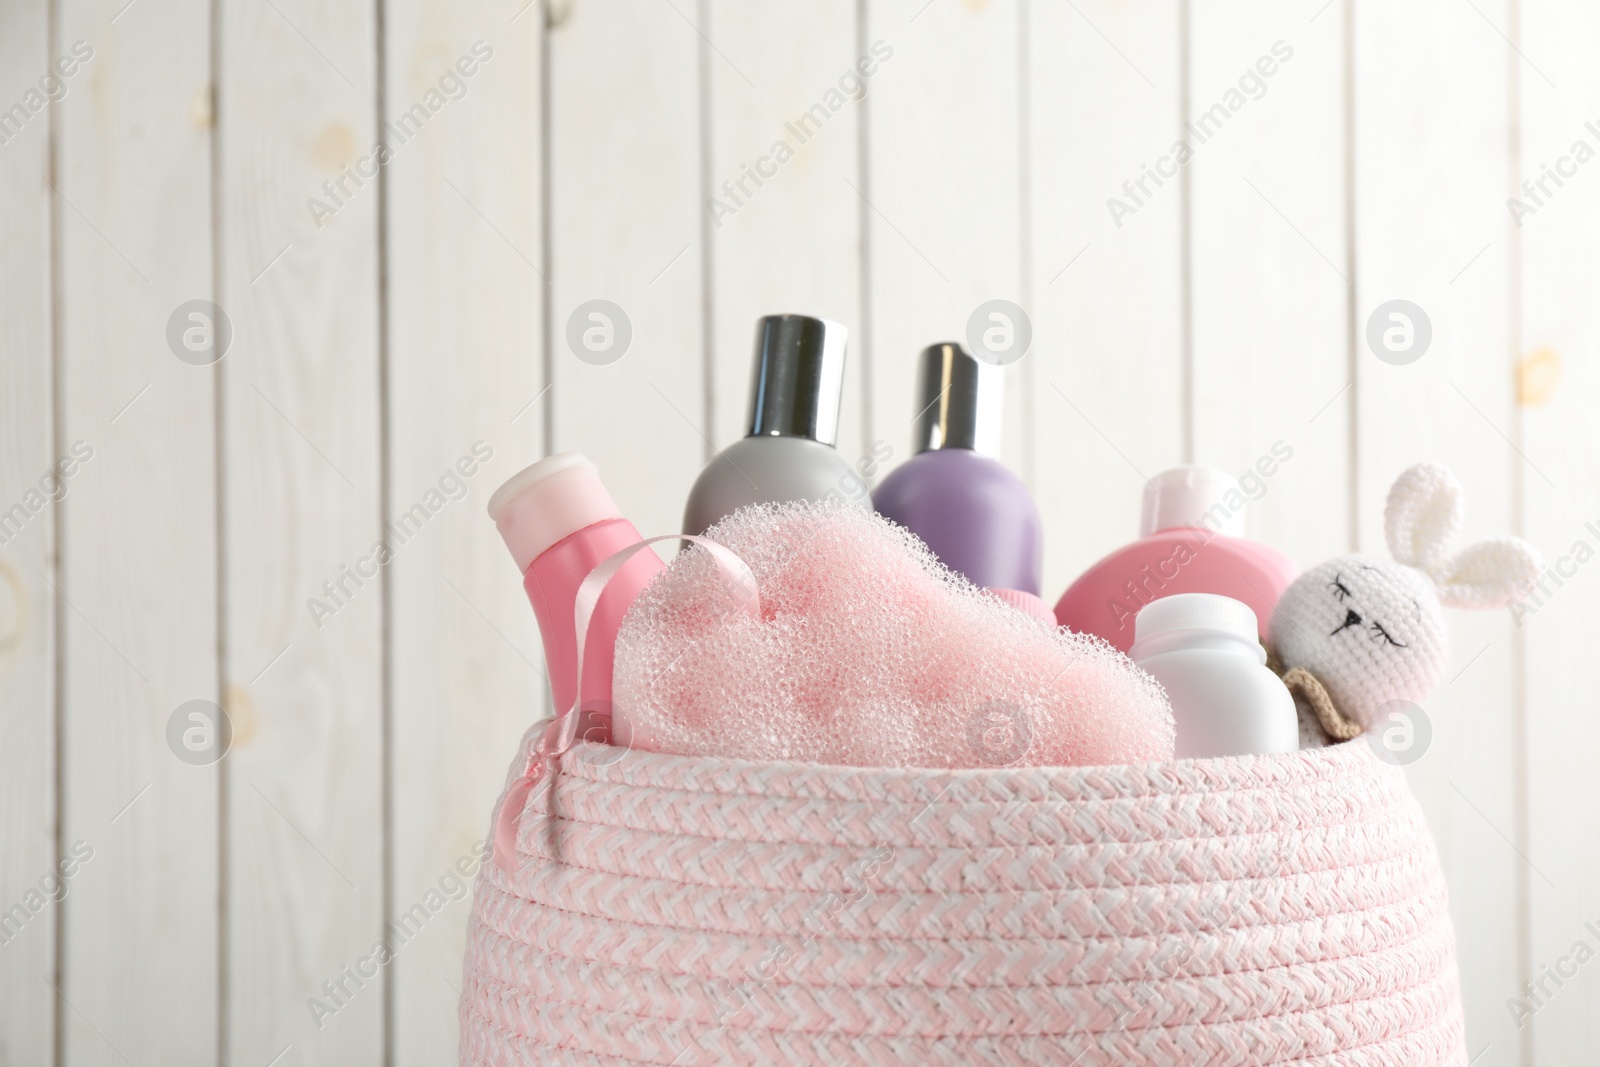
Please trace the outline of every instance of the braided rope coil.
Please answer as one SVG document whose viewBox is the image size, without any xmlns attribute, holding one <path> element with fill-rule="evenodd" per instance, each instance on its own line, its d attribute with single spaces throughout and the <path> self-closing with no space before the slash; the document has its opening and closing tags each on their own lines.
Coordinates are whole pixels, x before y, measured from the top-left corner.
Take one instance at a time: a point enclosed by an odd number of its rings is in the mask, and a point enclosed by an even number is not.
<svg viewBox="0 0 1600 1067">
<path fill-rule="evenodd" d="M 937 771 L 756 763 L 577 748 L 524 804 L 513 863 L 481 867 L 473 905 L 461 1009 L 462 1065 L 921 1064 L 1465 1064 L 1452 926 L 1434 846 L 1401 774 L 1358 743 L 1287 755 L 1121 767 Z"/>
</svg>

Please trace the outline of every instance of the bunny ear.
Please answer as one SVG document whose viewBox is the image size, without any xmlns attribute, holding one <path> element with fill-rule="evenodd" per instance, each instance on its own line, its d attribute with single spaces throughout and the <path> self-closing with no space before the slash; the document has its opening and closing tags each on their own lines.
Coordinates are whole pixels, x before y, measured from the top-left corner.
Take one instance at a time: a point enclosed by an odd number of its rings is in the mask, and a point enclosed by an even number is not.
<svg viewBox="0 0 1600 1067">
<path fill-rule="evenodd" d="M 1507 537 L 1480 542 L 1469 546 L 1447 563 L 1434 575 L 1441 603 L 1449 607 L 1487 609 L 1503 607 L 1528 593 L 1537 582 L 1542 568 L 1540 558 L 1532 546 L 1518 538 Z"/>
<path fill-rule="evenodd" d="M 1390 489 L 1385 509 L 1385 530 L 1387 544 L 1394 559 L 1400 563 L 1434 573 L 1444 565 L 1449 547 L 1462 522 L 1463 504 L 1461 487 L 1449 469 L 1439 464 L 1422 463 L 1405 470 Z"/>
</svg>

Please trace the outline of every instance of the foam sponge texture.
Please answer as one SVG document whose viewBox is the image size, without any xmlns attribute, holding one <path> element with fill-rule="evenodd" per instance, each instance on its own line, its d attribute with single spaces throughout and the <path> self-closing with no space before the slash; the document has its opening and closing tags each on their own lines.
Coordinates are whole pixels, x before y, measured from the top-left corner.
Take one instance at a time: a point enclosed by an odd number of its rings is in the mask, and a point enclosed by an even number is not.
<svg viewBox="0 0 1600 1067">
<path fill-rule="evenodd" d="M 759 620 L 739 608 L 704 550 L 689 548 L 646 588 L 625 617 L 616 647 L 614 696 L 619 738 L 631 730 L 631 747 L 667 753 L 864 766 L 959 767 L 1133 763 L 1172 759 L 1174 738 L 1171 709 L 1159 684 L 1100 638 L 1050 628 L 942 566 L 914 535 L 864 508 L 838 503 L 785 503 L 744 507 L 706 532 L 750 565 L 762 600 Z"/>
</svg>

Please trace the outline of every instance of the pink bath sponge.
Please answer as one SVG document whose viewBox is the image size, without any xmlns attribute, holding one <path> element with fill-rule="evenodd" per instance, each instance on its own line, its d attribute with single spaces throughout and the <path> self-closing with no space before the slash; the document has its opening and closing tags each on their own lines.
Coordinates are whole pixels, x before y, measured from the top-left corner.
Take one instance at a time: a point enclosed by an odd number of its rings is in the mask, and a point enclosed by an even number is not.
<svg viewBox="0 0 1600 1067">
<path fill-rule="evenodd" d="M 941 565 L 915 536 L 868 510 L 843 503 L 746 506 L 706 533 L 746 561 L 756 578 L 761 604 L 759 620 L 740 608 L 703 550 L 690 548 L 647 588 L 626 615 L 616 646 L 614 693 L 618 725 L 631 731 L 632 747 L 668 753 L 865 766 L 959 767 L 1135 763 L 1173 758 L 1172 712 L 1160 685 L 1102 639 L 1047 627 Z"/>
</svg>

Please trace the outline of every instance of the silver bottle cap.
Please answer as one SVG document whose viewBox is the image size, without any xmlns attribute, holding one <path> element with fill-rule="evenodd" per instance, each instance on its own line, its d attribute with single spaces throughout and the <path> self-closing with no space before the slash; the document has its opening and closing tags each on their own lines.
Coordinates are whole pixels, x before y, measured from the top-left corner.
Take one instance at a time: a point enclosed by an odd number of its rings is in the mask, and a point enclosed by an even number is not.
<svg viewBox="0 0 1600 1067">
<path fill-rule="evenodd" d="M 1003 368 L 977 360 L 956 343 L 942 343 L 929 346 L 921 352 L 913 444 L 918 452 L 941 448 L 964 448 L 999 458 L 1004 382 Z"/>
<path fill-rule="evenodd" d="M 794 314 L 769 315 L 759 319 L 756 336 L 747 436 L 783 436 L 806 437 L 833 446 L 837 440 L 844 375 L 844 366 L 848 329 L 835 321 Z"/>
</svg>

